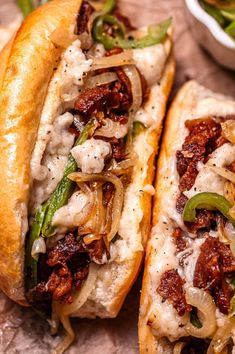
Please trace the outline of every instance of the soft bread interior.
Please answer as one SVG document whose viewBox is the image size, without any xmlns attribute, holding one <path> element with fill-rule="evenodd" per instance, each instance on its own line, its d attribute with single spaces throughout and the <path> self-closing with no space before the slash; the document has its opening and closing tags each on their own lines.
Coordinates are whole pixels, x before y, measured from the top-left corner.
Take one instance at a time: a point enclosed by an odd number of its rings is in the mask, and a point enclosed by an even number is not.
<svg viewBox="0 0 235 354">
<path fill-rule="evenodd" d="M 40 116 L 50 80 L 62 49 L 54 45 L 50 39 L 51 33 L 60 27 L 68 31 L 75 21 L 82 0 L 54 0 L 32 13 L 25 21 L 17 33 L 12 45 L 8 45 L 1 55 L 1 62 L 6 63 L 4 74 L 1 70 L 2 82 L 0 97 L 0 110 L 1 114 L 0 127 L 0 148 L 1 152 L 0 161 L 0 213 L 1 217 L 0 230 L 1 239 L 0 258 L 1 265 L 0 280 L 0 287 L 10 298 L 20 303 L 24 303 L 24 247 L 25 235 L 28 229 L 27 218 L 27 207 L 29 195 L 30 174 L 29 166 L 39 123 Z"/>
<path fill-rule="evenodd" d="M 178 194 L 178 188 L 179 178 L 175 168 L 175 155 L 177 150 L 181 148 L 187 133 L 184 123 L 186 119 L 205 117 L 209 115 L 219 115 L 234 114 L 235 110 L 235 103 L 229 98 L 222 95 L 216 94 L 194 82 L 190 81 L 181 88 L 172 105 L 168 113 L 162 145 L 158 164 L 156 182 L 156 192 L 153 211 L 153 226 L 149 242 L 147 248 L 147 255 L 145 263 L 145 268 L 142 287 L 139 321 L 139 335 L 140 353 L 157 353 L 173 353 L 173 346 L 163 339 L 158 340 L 153 334 L 150 326 L 147 325 L 151 308 L 154 308 L 156 289 L 158 285 L 156 282 L 157 264 L 170 263 L 170 268 L 176 256 L 167 254 L 163 255 L 165 251 L 166 239 L 170 240 L 174 224 L 169 221 L 165 229 L 161 229 L 163 217 L 168 220 L 167 212 L 173 215 L 175 207 L 175 198 Z M 165 314 L 160 313 L 159 318 Z M 175 190 L 175 194 L 172 194 L 172 190 Z M 169 326 L 173 325 L 170 321 Z"/>
</svg>

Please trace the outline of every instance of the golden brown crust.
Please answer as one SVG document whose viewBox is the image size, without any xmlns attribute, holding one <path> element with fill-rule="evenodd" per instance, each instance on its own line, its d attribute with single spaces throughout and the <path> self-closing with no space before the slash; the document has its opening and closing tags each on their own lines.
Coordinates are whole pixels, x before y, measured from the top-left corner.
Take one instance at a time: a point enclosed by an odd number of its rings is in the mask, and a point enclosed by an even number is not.
<svg viewBox="0 0 235 354">
<path fill-rule="evenodd" d="M 2 118 L 0 122 L 0 148 L 1 152 L 0 163 L 0 213 L 1 217 L 0 230 L 1 239 L 0 258 L 0 288 L 12 299 L 20 303 L 24 303 L 23 265 L 24 253 L 24 242 L 27 225 L 24 225 L 23 216 L 26 212 L 29 194 L 29 165 L 39 123 L 39 119 L 49 82 L 61 50 L 51 42 L 50 35 L 55 29 L 61 27 L 68 31 L 75 20 L 82 0 L 54 0 L 32 13 L 25 21 L 17 33 L 10 51 L 10 44 L 5 51 L 4 58 L 8 60 L 3 77 L 0 99 L 0 109 Z"/>
<path fill-rule="evenodd" d="M 155 159 L 158 149 L 161 132 L 162 129 L 163 119 L 165 115 L 167 100 L 169 96 L 173 82 L 174 78 L 175 70 L 175 61 L 172 53 L 168 60 L 161 82 L 161 89 L 164 96 L 164 100 L 162 103 L 161 112 L 159 116 L 159 120 L 158 124 L 155 129 L 148 132 L 148 136 L 147 140 L 150 147 L 152 147 L 152 153 L 148 161 L 147 175 L 143 185 L 151 185 L 153 181 L 155 169 Z M 135 253 L 134 257 L 128 262 L 128 268 L 132 270 L 128 277 L 125 279 L 123 281 L 122 287 L 119 289 L 118 294 L 112 303 L 111 310 L 111 317 L 115 317 L 118 313 L 124 301 L 126 296 L 133 284 L 137 277 L 143 260 L 143 254 L 145 253 L 140 251 Z M 140 227 L 141 227 L 142 243 L 145 249 L 146 244 L 149 234 L 150 230 L 151 210 L 152 205 L 151 200 L 152 198 L 150 194 L 144 191 L 141 203 L 142 204 L 143 218 Z M 139 170 L 134 171 L 137 174 L 142 174 L 140 169 L 144 166 L 139 166 Z"/>
<path fill-rule="evenodd" d="M 3 79 L 7 64 L 8 59 L 10 55 L 12 46 L 14 41 L 14 36 L 4 47 L 1 51 L 0 54 L 0 64 L 1 62 L 0 69 L 0 89 L 1 91 L 2 82 L 3 84 Z"/>
</svg>

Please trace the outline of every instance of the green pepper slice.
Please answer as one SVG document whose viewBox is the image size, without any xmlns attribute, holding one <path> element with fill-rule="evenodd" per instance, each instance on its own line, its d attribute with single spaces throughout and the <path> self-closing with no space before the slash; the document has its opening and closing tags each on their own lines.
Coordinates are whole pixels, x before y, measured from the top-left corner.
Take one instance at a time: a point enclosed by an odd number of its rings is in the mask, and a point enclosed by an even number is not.
<svg viewBox="0 0 235 354">
<path fill-rule="evenodd" d="M 107 0 L 104 4 L 102 11 L 103 13 L 107 14 L 112 13 L 112 12 L 114 9 L 116 5 L 116 0 Z"/>
<path fill-rule="evenodd" d="M 189 222 L 195 222 L 196 220 L 196 209 L 218 210 L 231 222 L 235 225 L 235 220 L 230 216 L 229 211 L 232 207 L 232 204 L 226 199 L 222 196 L 216 193 L 205 192 L 197 194 L 187 201 L 183 211 L 183 220 Z"/>
<path fill-rule="evenodd" d="M 139 121 L 134 121 L 133 124 L 133 129 L 132 133 L 133 137 L 136 137 L 137 136 L 146 129 L 145 125 Z"/>
<path fill-rule="evenodd" d="M 225 32 L 229 35 L 233 37 L 235 37 L 235 19 L 234 21 L 230 23 L 230 25 L 225 28 Z"/>
<path fill-rule="evenodd" d="M 25 261 L 26 283 L 26 289 L 31 289 L 36 286 L 38 281 L 37 276 L 37 265 L 38 263 L 36 259 L 35 259 L 31 256 L 31 252 L 34 241 L 40 237 L 41 231 L 42 226 L 48 206 L 46 202 L 42 207 L 36 214 L 34 221 L 30 229 L 30 232 L 26 242 L 26 257 Z"/>
<path fill-rule="evenodd" d="M 148 34 L 140 38 L 129 39 L 124 38 L 125 32 L 125 26 L 118 20 L 114 16 L 110 15 L 102 15 L 97 17 L 94 23 L 92 33 L 94 40 L 103 44 L 106 50 L 110 50 L 114 47 L 119 47 L 123 49 L 133 49 L 142 48 L 154 45 L 162 42 L 166 37 L 168 28 L 171 25 L 172 19 L 170 18 L 164 21 L 157 25 L 152 25 L 148 27 Z M 115 37 L 113 37 L 105 32 L 105 22 L 114 26 Z"/>
<path fill-rule="evenodd" d="M 34 221 L 30 229 L 30 232 L 26 244 L 25 273 L 26 271 L 26 288 L 31 289 L 36 286 L 38 281 L 37 274 L 37 267 L 38 261 L 31 257 L 31 252 L 34 241 L 40 237 L 40 235 L 47 237 L 51 236 L 54 231 L 54 227 L 51 226 L 51 222 L 55 212 L 67 202 L 73 191 L 74 187 L 74 182 L 67 178 L 69 173 L 76 172 L 77 168 L 76 162 L 70 154 L 69 160 L 65 169 L 63 178 L 52 195 L 42 206 L 38 211 L 35 216 Z M 84 128 L 79 138 L 76 140 L 75 145 L 81 144 L 85 142 L 91 134 L 96 125 L 95 124 L 95 120 L 91 120 Z"/>
<path fill-rule="evenodd" d="M 56 189 L 52 195 L 49 199 L 47 203 L 49 204 L 43 224 L 41 233 L 43 237 L 49 237 L 53 235 L 55 228 L 51 224 L 54 215 L 57 210 L 66 204 L 74 189 L 74 182 L 67 178 L 68 175 L 72 173 L 77 171 L 77 164 L 72 155 L 70 155 L 68 161 L 66 168 L 65 168 L 63 177 Z M 93 132 L 97 122 L 93 119 L 87 123 L 82 132 L 79 138 L 75 141 L 75 146 L 83 144 Z"/>
<path fill-rule="evenodd" d="M 31 0 L 18 0 L 18 6 L 19 6 L 24 17 L 28 16 L 34 9 L 34 7 Z"/>
</svg>

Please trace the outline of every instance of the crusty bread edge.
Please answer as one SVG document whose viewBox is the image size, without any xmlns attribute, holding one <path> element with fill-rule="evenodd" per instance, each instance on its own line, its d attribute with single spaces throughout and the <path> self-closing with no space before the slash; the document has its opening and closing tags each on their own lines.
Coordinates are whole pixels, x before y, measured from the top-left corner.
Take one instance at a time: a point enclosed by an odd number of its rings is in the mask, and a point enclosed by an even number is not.
<svg viewBox="0 0 235 354">
<path fill-rule="evenodd" d="M 162 171 L 167 163 L 168 158 L 171 154 L 171 147 L 174 143 L 174 139 L 177 135 L 178 123 L 182 113 L 187 107 L 187 98 L 190 93 L 197 97 L 197 93 L 195 89 L 197 90 L 197 83 L 194 81 L 189 81 L 182 86 L 182 87 L 178 92 L 171 105 L 167 115 L 166 123 L 164 129 L 164 134 L 161 146 L 157 167 L 157 171 L 155 183 L 156 193 L 154 199 L 152 223 L 153 228 L 158 222 L 158 216 L 159 218 L 161 196 L 164 191 L 165 180 L 163 177 Z M 149 270 L 152 259 L 156 256 L 156 251 L 152 248 L 151 241 L 147 247 L 143 278 L 142 283 L 138 329 L 140 354 L 158 354 L 157 345 L 158 343 L 156 338 L 152 333 L 150 326 L 147 325 L 147 314 L 152 302 L 148 296 L 148 290 L 150 282 L 150 275 Z M 198 87 L 200 89 L 199 84 Z"/>
<path fill-rule="evenodd" d="M 0 109 L 1 113 L 0 126 L 0 147 L 1 151 L 0 162 L 0 213 L 1 217 L 0 230 L 1 243 L 0 252 L 0 288 L 13 300 L 21 304 L 25 304 L 24 284 L 24 244 L 27 227 L 27 217 L 26 213 L 29 195 L 30 175 L 30 160 L 36 137 L 41 113 L 50 79 L 57 64 L 57 60 L 63 50 L 53 44 L 49 35 L 57 28 L 62 28 L 69 31 L 75 20 L 81 4 L 81 0 L 53 0 L 39 8 L 26 18 L 16 35 L 1 53 L 0 90 Z"/>
</svg>

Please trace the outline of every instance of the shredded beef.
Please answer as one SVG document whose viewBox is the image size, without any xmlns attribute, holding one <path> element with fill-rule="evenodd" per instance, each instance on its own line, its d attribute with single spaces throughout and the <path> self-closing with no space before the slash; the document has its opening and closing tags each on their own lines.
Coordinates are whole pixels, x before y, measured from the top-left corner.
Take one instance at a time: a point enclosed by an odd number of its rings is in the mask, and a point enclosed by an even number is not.
<svg viewBox="0 0 235 354">
<path fill-rule="evenodd" d="M 212 211 L 204 210 L 198 210 L 196 213 L 196 221 L 192 223 L 188 222 L 185 222 L 185 224 L 190 232 L 193 233 L 197 233 L 198 230 L 207 228 L 208 229 L 210 228 L 211 224 L 215 221 L 215 217 Z"/>
<path fill-rule="evenodd" d="M 89 252 L 91 259 L 99 263 L 100 262 L 102 261 L 103 256 L 106 252 L 106 249 L 105 244 L 103 238 L 99 239 L 101 240 L 96 240 L 91 243 L 92 244 L 86 245 L 86 248 Z"/>
<path fill-rule="evenodd" d="M 84 0 L 83 0 L 78 17 L 77 18 L 77 34 L 79 35 L 88 30 L 88 27 L 87 27 L 89 19 L 94 10 L 93 8 L 88 1 Z"/>
<path fill-rule="evenodd" d="M 74 108 L 82 114 L 86 115 L 90 115 L 95 112 L 102 111 L 106 109 L 117 108 L 122 104 L 123 95 L 120 93 L 112 91 L 109 89 L 101 86 L 89 89 L 85 89 L 79 96 L 75 103 Z"/>
<path fill-rule="evenodd" d="M 234 294 L 233 290 L 229 283 L 226 282 L 226 280 L 222 280 L 222 285 L 219 287 L 215 288 L 214 292 L 213 290 L 213 295 L 216 305 L 220 310 L 222 313 L 228 315 L 230 307 L 230 302 Z"/>
<path fill-rule="evenodd" d="M 235 271 L 235 260 L 231 252 L 230 247 L 222 243 L 216 238 L 209 236 L 206 240 L 202 245 L 200 249 L 200 254 L 197 261 L 195 268 L 194 277 L 193 283 L 195 287 L 202 288 L 208 290 L 214 298 L 221 312 L 227 314 L 229 310 L 229 306 L 228 305 L 232 296 L 231 287 L 225 283 L 224 273 L 230 273 Z"/>
<path fill-rule="evenodd" d="M 175 228 L 172 234 L 172 236 L 175 242 L 177 249 L 178 252 L 183 251 L 187 247 L 185 239 L 183 237 L 183 233 L 181 229 L 180 228 L 176 228 L 176 230 Z"/>
<path fill-rule="evenodd" d="M 131 83 L 129 79 L 125 73 L 122 67 L 117 67 L 114 69 L 118 77 L 118 78 L 122 84 L 123 84 L 126 89 L 128 96 L 128 102 L 129 100 L 131 105 L 132 100 L 132 90 Z"/>
<path fill-rule="evenodd" d="M 47 264 L 51 267 L 52 267 L 59 264 L 63 264 L 77 256 L 80 252 L 85 252 L 84 247 L 83 247 L 81 242 L 77 242 L 73 234 L 68 234 L 66 237 L 59 241 L 58 242 L 54 248 L 48 252 L 48 259 Z"/>
<path fill-rule="evenodd" d="M 111 143 L 112 149 L 112 157 L 118 161 L 121 161 L 125 156 L 124 149 L 121 143 L 119 142 L 117 143 Z"/>
<path fill-rule="evenodd" d="M 67 303 L 71 303 L 72 301 L 71 291 L 72 287 L 72 276 L 71 272 L 68 267 L 64 264 L 64 265 L 53 271 L 53 272 L 49 278 L 47 285 L 48 292 L 54 294 L 52 295 L 54 300 L 62 300 Z"/>
<path fill-rule="evenodd" d="M 179 187 L 181 192 L 191 189 L 195 181 L 196 177 L 198 173 L 197 166 L 198 161 L 206 162 L 208 156 L 216 147 L 216 139 L 220 138 L 221 132 L 221 126 L 210 118 L 203 120 L 187 121 L 186 125 L 190 131 L 189 135 L 186 138 L 181 151 L 177 151 L 176 155 L 177 163 L 177 170 L 179 174 L 180 178 L 180 183 Z"/>
<path fill-rule="evenodd" d="M 173 305 L 179 315 L 182 316 L 188 311 L 191 311 L 191 306 L 186 303 L 185 294 L 183 287 L 183 282 L 176 269 L 172 269 L 167 271 L 161 276 L 160 284 L 157 290 L 163 299 L 163 301 L 169 300 Z"/>
<path fill-rule="evenodd" d="M 176 209 L 178 213 L 182 214 L 184 209 L 184 207 L 186 203 L 188 200 L 188 198 L 182 193 L 181 192 L 178 198 L 177 197 L 176 205 Z"/>
<path fill-rule="evenodd" d="M 88 265 L 90 261 L 89 253 L 82 244 L 82 239 L 78 242 L 73 234 L 68 234 L 53 247 L 48 253 L 48 257 L 47 264 L 52 271 L 47 280 L 42 281 L 36 286 L 35 291 L 37 296 L 51 294 L 53 299 L 62 301 L 66 303 L 71 303 L 72 301 L 71 291 L 73 285 L 78 288 L 81 285 L 82 281 L 86 279 L 88 272 Z"/>
<path fill-rule="evenodd" d="M 87 266 L 78 268 L 76 272 L 75 272 L 73 276 L 74 282 L 74 284 L 77 290 L 79 290 L 82 284 L 83 280 L 87 278 L 89 270 L 88 265 Z"/>
</svg>

